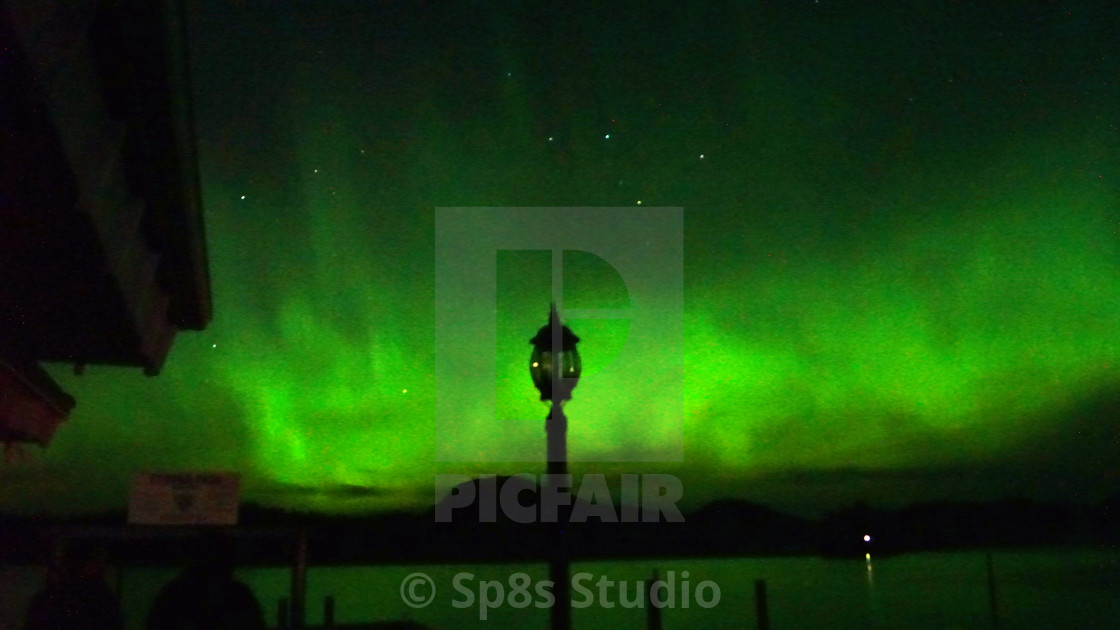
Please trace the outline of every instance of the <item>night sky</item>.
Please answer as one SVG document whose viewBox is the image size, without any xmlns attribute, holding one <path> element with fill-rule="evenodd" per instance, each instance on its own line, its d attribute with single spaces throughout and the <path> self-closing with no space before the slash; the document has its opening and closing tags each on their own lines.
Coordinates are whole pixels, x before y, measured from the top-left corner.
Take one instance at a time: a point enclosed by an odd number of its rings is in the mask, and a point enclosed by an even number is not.
<svg viewBox="0 0 1120 630">
<path fill-rule="evenodd" d="M 198 0 L 189 4 L 197 131 L 216 315 L 206 332 L 180 334 L 162 375 L 149 379 L 136 370 L 93 366 L 80 378 L 61 365 L 50 369 L 80 403 L 49 448 L 4 469 L 0 507 L 65 511 L 121 506 L 136 470 L 227 469 L 243 473 L 246 498 L 281 506 L 327 511 L 421 509 L 433 501 L 433 473 L 543 473 L 545 413 L 528 376 L 529 339 L 547 319 L 548 254 L 514 251 L 499 257 L 497 402 L 501 413 L 539 422 L 474 416 L 466 388 L 462 440 L 480 451 L 525 442 L 540 446 L 534 462 L 436 463 L 433 435 L 436 207 L 681 207 L 684 214 L 684 461 L 635 464 L 632 451 L 677 439 L 681 406 L 646 404 L 635 422 L 635 400 L 652 401 L 640 361 L 627 384 L 595 382 L 596 367 L 610 362 L 627 335 L 625 323 L 573 321 L 587 372 L 568 408 L 572 457 L 605 461 L 572 465 L 574 473 L 673 472 L 683 478 L 686 506 L 736 496 L 807 514 L 859 500 L 885 506 L 946 498 L 976 500 L 1015 496 L 1093 501 L 1120 490 L 1120 359 L 1120 11 L 1113 2 L 1030 3 L 1029 8 L 985 8 L 950 2 L 598 3 L 374 2 L 237 2 Z M 595 309 L 629 303 L 618 276 L 576 256 L 565 273 L 565 304 Z"/>
</svg>

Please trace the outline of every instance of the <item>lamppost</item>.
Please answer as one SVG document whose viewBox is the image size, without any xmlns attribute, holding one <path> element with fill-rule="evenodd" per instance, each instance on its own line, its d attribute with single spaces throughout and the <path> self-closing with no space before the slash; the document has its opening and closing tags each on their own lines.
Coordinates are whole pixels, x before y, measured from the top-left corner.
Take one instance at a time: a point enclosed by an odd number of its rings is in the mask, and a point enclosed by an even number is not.
<svg viewBox="0 0 1120 630">
<path fill-rule="evenodd" d="M 542 401 L 551 401 L 551 406 L 545 425 L 547 444 L 547 483 L 553 486 L 549 491 L 552 496 L 558 496 L 562 475 L 567 475 L 567 456 L 566 445 L 567 419 L 563 412 L 563 402 L 570 399 L 581 372 L 581 362 L 576 346 L 579 339 L 570 329 L 562 324 L 555 304 L 552 304 L 548 324 L 541 328 L 530 341 L 533 346 L 530 362 L 530 374 Z M 555 602 L 550 613 L 550 630 L 568 630 L 570 626 L 570 592 L 568 555 L 563 534 L 564 527 L 559 514 L 555 514 L 550 533 L 550 578 L 554 587 Z"/>
</svg>

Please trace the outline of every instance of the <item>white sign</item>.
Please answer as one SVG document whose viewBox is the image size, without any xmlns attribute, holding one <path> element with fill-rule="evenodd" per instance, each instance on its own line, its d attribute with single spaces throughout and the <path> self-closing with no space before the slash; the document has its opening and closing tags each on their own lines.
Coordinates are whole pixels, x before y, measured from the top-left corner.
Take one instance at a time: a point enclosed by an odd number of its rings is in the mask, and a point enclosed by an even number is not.
<svg viewBox="0 0 1120 630">
<path fill-rule="evenodd" d="M 240 498 L 240 479 L 238 474 L 222 472 L 191 472 L 169 473 L 143 472 L 134 477 L 130 496 L 128 520 L 130 524 L 189 525 L 233 525 L 237 523 Z"/>
</svg>

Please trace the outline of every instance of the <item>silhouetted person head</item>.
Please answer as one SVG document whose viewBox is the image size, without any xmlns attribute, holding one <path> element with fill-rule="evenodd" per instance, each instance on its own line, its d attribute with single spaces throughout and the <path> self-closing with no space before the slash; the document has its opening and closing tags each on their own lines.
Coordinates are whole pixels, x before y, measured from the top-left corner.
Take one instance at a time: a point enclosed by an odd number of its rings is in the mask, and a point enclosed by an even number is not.
<svg viewBox="0 0 1120 630">
<path fill-rule="evenodd" d="M 208 531 L 185 547 L 192 553 L 192 562 L 179 576 L 166 584 L 157 595 L 148 614 L 145 630 L 265 630 L 264 618 L 258 601 L 250 588 L 233 577 L 235 553 L 233 536 L 221 531 Z"/>
<path fill-rule="evenodd" d="M 105 582 L 107 555 L 104 547 L 94 542 L 71 541 L 63 550 L 48 579 L 48 585 L 30 601 L 24 627 L 28 630 L 120 630 L 123 626 L 123 620 L 117 595 L 111 591 Z"/>
</svg>

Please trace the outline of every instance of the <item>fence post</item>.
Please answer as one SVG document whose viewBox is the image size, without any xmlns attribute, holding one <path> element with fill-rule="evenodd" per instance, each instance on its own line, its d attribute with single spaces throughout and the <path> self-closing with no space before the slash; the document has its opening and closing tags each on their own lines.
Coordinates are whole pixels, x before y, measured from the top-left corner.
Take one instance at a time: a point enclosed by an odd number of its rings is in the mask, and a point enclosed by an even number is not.
<svg viewBox="0 0 1120 630">
<path fill-rule="evenodd" d="M 653 599 L 653 589 L 659 581 L 659 576 L 658 571 L 654 569 L 650 578 L 649 586 L 646 590 L 647 620 L 647 630 L 661 630 L 662 626 L 661 619 L 661 611 L 660 607 L 656 605 Z"/>
<path fill-rule="evenodd" d="M 288 612 L 288 600 L 285 596 L 278 599 L 277 616 L 277 625 L 281 630 L 285 630 L 289 627 Z"/>
<path fill-rule="evenodd" d="M 308 537 L 306 528 L 301 527 L 297 530 L 293 557 L 292 561 L 290 613 L 289 617 L 292 628 L 302 630 L 305 626 L 307 553 Z"/>
<path fill-rule="evenodd" d="M 989 551 L 986 556 L 987 574 L 988 590 L 990 610 L 991 622 L 993 630 L 998 630 L 999 628 L 997 597 L 992 555 Z"/>
<path fill-rule="evenodd" d="M 766 584 L 765 579 L 756 579 L 755 584 L 756 614 L 757 618 L 757 626 L 758 630 L 769 630 L 770 626 L 769 622 L 767 601 Z"/>
</svg>

